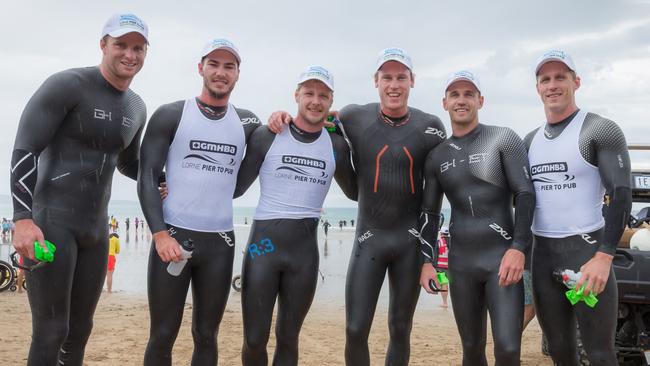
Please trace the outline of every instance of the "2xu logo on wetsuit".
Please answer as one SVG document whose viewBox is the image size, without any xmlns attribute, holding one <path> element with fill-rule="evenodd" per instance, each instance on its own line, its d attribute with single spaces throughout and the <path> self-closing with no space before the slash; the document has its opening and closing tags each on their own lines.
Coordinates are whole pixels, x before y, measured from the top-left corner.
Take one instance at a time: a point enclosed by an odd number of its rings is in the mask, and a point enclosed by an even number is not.
<svg viewBox="0 0 650 366">
<path fill-rule="evenodd" d="M 536 190 L 558 190 L 573 189 L 577 187 L 577 183 L 572 181 L 575 179 L 575 175 L 567 174 L 568 170 L 568 166 L 567 162 L 550 162 L 548 163 L 540 164 L 532 166 L 531 169 L 532 181 L 538 183 L 536 186 Z M 544 175 L 546 174 L 557 174 L 558 172 L 560 176 L 556 178 L 551 178 Z"/>
<path fill-rule="evenodd" d="M 185 156 L 182 163 L 182 168 L 187 169 L 192 169 L 205 172 L 213 173 L 234 174 L 234 167 L 236 163 L 235 157 L 237 153 L 237 146 L 229 144 L 197 140 L 190 140 L 189 147 L 192 153 Z"/>
<path fill-rule="evenodd" d="M 297 181 L 323 185 L 327 184 L 328 174 L 325 173 L 326 165 L 326 161 L 306 157 L 290 155 L 282 155 L 282 165 L 276 168 L 275 178 L 282 178 Z"/>
</svg>

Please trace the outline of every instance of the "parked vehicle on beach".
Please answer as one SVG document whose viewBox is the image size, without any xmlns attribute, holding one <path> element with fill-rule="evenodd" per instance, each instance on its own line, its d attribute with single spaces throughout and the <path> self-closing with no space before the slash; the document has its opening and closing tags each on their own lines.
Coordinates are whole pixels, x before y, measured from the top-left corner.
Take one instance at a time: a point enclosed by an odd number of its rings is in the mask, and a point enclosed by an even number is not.
<svg viewBox="0 0 650 366">
<path fill-rule="evenodd" d="M 650 224 L 650 173 L 650 169 L 637 169 L 633 167 L 631 177 L 633 201 L 637 203 L 648 203 L 648 207 L 643 208 L 637 214 L 630 217 L 629 226 L 620 241 L 613 263 L 613 267 L 618 288 L 619 308 L 616 341 L 616 346 L 619 364 L 625 366 L 650 365 Z M 630 151 L 639 150 L 650 151 L 650 144 L 629 145 Z"/>
</svg>

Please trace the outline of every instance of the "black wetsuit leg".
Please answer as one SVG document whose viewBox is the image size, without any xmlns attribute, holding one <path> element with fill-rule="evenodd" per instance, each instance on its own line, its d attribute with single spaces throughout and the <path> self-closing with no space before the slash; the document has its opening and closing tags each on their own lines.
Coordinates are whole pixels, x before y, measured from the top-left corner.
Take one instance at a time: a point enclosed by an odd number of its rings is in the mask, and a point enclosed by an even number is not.
<svg viewBox="0 0 650 366">
<path fill-rule="evenodd" d="M 298 365 L 298 345 L 300 329 L 312 302 L 317 283 L 319 258 L 317 243 L 318 220 L 313 218 L 289 219 L 254 220 L 242 270 L 242 306 L 244 326 L 244 344 L 242 354 L 243 365 L 268 365 L 268 358 L 266 348 L 269 336 L 273 309 L 277 296 L 278 300 L 278 308 L 275 334 L 277 343 L 272 365 Z"/>
<path fill-rule="evenodd" d="M 57 220 L 57 215 L 50 210 L 35 207 L 33 216 L 36 224 L 41 228 L 46 238 L 57 246 L 55 261 L 26 274 L 26 278 L 30 285 L 29 299 L 32 312 L 33 340 L 29 351 L 28 365 L 43 365 L 57 359 L 60 365 L 82 365 L 85 348 L 93 326 L 93 317 L 101 291 L 106 271 L 108 247 L 108 229 L 105 224 L 107 217 L 98 222 L 81 225 L 75 230 L 71 228 L 62 220 Z M 87 230 L 79 230 L 83 226 Z"/>
<path fill-rule="evenodd" d="M 463 349 L 463 365 L 488 365 L 485 354 L 487 317 L 488 310 L 491 320 L 494 343 L 496 365 L 520 365 L 520 355 L 521 330 L 523 319 L 523 282 L 505 287 L 499 286 L 498 267 L 494 262 L 499 262 L 506 248 L 490 247 L 482 247 L 480 251 L 476 250 L 450 252 L 449 260 L 450 292 L 454 314 L 461 338 Z"/>
<path fill-rule="evenodd" d="M 216 337 L 228 297 L 233 265 L 235 239 L 232 231 L 225 233 L 209 233 L 192 231 L 174 227 L 171 232 L 178 242 L 192 238 L 195 247 L 192 256 L 178 277 L 171 276 L 167 271 L 168 264 L 161 261 L 152 242 L 148 275 L 148 289 L 151 323 L 150 339 L 145 354 L 145 365 L 171 365 L 171 351 L 182 320 L 184 305 L 191 278 L 193 298 L 192 331 L 194 343 L 194 349 L 191 365 L 217 365 L 217 341 Z"/>
<path fill-rule="evenodd" d="M 488 310 L 491 321 L 496 365 L 520 365 L 520 348 L 523 317 L 523 281 L 506 287 L 499 286 L 498 265 L 507 246 L 483 246 L 479 248 L 454 248 L 449 255 L 450 294 L 455 318 L 462 342 L 463 350 L 463 365 L 488 365 L 485 354 L 487 317 Z"/>
<path fill-rule="evenodd" d="M 611 269 L 610 274 L 604 291 L 598 295 L 598 304 L 593 309 L 581 302 L 572 307 L 564 293 L 569 289 L 553 278 L 552 273 L 554 269 L 571 269 L 577 272 L 581 266 L 593 257 L 602 242 L 603 229 L 592 233 L 555 239 L 536 236 L 532 262 L 533 284 L 533 292 L 540 324 L 549 342 L 549 351 L 555 363 L 560 366 L 571 366 L 578 365 L 575 337 L 575 321 L 577 317 L 583 344 L 592 365 L 616 365 L 617 361 L 614 347 L 617 316 L 618 293 L 614 273 Z"/>
<path fill-rule="evenodd" d="M 365 226 L 358 226 L 354 251 L 349 264 L 346 282 L 346 339 L 345 356 L 347 365 L 369 365 L 368 337 L 376 308 L 377 301 L 387 269 L 390 283 L 389 322 L 390 341 L 386 358 L 386 365 L 407 365 L 410 353 L 410 337 L 413 315 L 419 294 L 419 275 L 418 240 L 408 232 L 409 228 L 390 230 L 371 229 Z"/>
</svg>

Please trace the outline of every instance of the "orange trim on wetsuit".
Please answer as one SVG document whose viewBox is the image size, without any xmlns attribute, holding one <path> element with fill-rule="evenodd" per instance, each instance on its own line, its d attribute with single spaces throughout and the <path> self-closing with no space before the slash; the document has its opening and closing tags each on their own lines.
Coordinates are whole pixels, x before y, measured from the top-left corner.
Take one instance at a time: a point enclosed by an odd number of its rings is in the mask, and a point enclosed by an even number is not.
<svg viewBox="0 0 650 366">
<path fill-rule="evenodd" d="M 411 193 L 414 194 L 415 192 L 414 186 L 413 171 L 413 159 L 407 147 L 403 146 L 403 149 L 407 156 L 409 160 L 409 173 L 411 189 Z"/>
<path fill-rule="evenodd" d="M 384 146 L 377 155 L 376 160 L 376 170 L 374 184 L 374 192 L 376 193 L 378 190 L 378 181 L 380 170 L 380 161 L 381 157 L 385 152 L 388 148 L 388 145 L 384 145 Z"/>
</svg>

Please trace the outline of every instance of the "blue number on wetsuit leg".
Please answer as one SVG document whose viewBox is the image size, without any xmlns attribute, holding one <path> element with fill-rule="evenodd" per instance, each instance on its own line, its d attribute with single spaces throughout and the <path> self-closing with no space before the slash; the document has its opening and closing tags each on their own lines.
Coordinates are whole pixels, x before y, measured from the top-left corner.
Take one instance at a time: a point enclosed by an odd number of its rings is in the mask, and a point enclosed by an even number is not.
<svg viewBox="0 0 650 366">
<path fill-rule="evenodd" d="M 261 240 L 261 244 L 264 245 L 264 252 L 267 253 L 271 253 L 275 251 L 275 248 L 271 240 L 267 238 L 268 239 L 265 239 Z"/>
<path fill-rule="evenodd" d="M 254 252 L 257 256 L 261 256 L 263 253 L 260 252 L 258 247 L 257 244 L 253 243 L 251 243 L 248 248 L 249 256 L 250 254 L 251 259 L 254 259 L 255 256 L 253 254 Z"/>
</svg>

